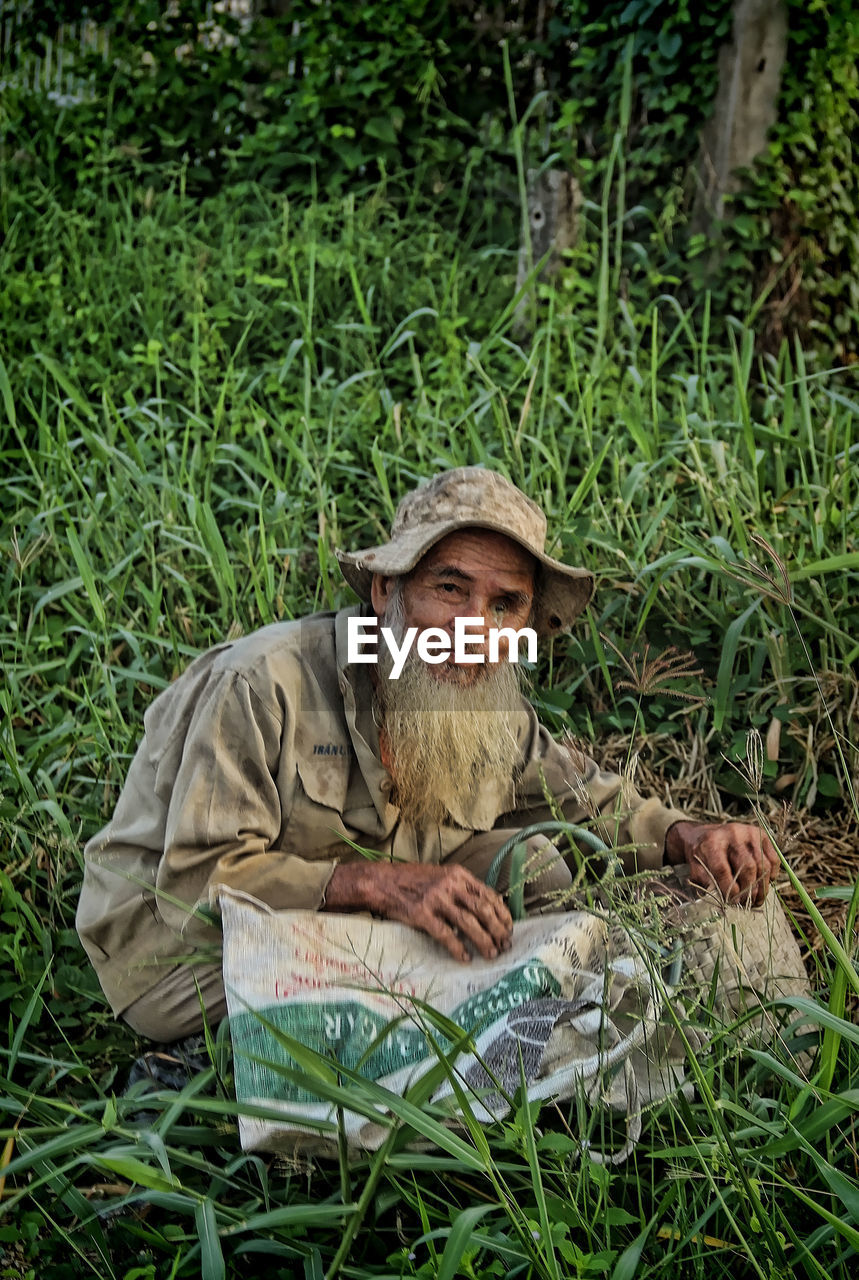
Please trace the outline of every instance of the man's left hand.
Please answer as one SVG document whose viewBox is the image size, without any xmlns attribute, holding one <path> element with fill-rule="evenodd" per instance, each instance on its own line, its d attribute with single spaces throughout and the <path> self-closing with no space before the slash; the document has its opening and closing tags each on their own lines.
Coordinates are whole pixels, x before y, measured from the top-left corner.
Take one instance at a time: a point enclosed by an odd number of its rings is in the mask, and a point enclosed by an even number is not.
<svg viewBox="0 0 859 1280">
<path fill-rule="evenodd" d="M 731 822 L 722 824 L 679 821 L 670 827 L 665 839 L 665 862 L 671 865 L 687 862 L 690 868 L 690 881 L 704 889 L 718 888 L 727 902 L 761 906 L 766 896 L 770 883 L 780 872 L 780 860 L 767 835 L 754 824 Z"/>
</svg>

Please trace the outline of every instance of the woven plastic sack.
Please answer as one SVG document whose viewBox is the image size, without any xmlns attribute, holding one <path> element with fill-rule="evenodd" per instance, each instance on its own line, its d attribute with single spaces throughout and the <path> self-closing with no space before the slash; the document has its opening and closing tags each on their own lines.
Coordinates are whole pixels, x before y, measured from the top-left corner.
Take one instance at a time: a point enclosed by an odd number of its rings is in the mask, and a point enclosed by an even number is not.
<svg viewBox="0 0 859 1280">
<path fill-rule="evenodd" d="M 719 898 L 688 890 L 688 867 L 678 867 L 665 885 L 673 905 L 659 909 L 683 961 L 677 985 L 687 1018 L 696 1018 L 712 1026 L 734 1026 L 737 1038 L 761 1047 L 777 1039 L 795 1014 L 778 1005 L 783 998 L 812 995 L 798 943 L 776 891 L 769 892 L 761 908 L 725 904 Z M 807 1052 L 798 1058 L 799 1065 L 808 1067 L 812 1057 Z"/>
<path fill-rule="evenodd" d="M 236 1089 L 239 1102 L 277 1110 L 277 1117 L 240 1116 L 240 1138 L 244 1149 L 332 1151 L 337 1135 L 335 1107 L 276 1069 L 298 1065 L 270 1027 L 399 1095 L 440 1061 L 426 1038 L 428 1028 L 445 1053 L 452 1047 L 420 1007 L 427 1003 L 475 1037 L 476 1053 L 460 1053 L 454 1065 L 473 1114 L 483 1123 L 502 1118 L 524 1075 L 529 1098 L 567 1098 L 582 1091 L 589 1100 L 627 1117 L 627 1137 L 620 1150 L 593 1159 L 622 1160 L 637 1140 L 643 1103 L 632 1063 L 656 1032 L 662 1004 L 649 966 L 630 956 L 610 957 L 605 923 L 584 911 L 556 912 L 517 922 L 511 949 L 491 962 L 476 957 L 466 966 L 452 959 L 427 935 L 403 925 L 362 916 L 298 911 L 275 912 L 244 894 L 221 888 L 219 898 L 223 929 L 223 967 L 234 1054 Z M 381 1103 L 376 1118 L 346 1111 L 339 1117 L 349 1147 L 375 1149 L 389 1132 L 390 1121 Z M 449 1081 L 443 1080 L 430 1099 L 456 1120 L 456 1105 Z"/>
<path fill-rule="evenodd" d="M 240 1117 L 240 1136 L 244 1149 L 333 1151 L 337 1133 L 335 1108 L 277 1073 L 277 1066 L 297 1067 L 268 1024 L 305 1046 L 399 1094 L 439 1061 L 425 1034 L 429 1028 L 444 1052 L 451 1048 L 420 1008 L 427 1003 L 475 1037 L 476 1053 L 457 1057 L 456 1070 L 473 1114 L 483 1123 L 502 1118 L 524 1075 L 530 1099 L 563 1099 L 577 1094 L 626 1118 L 626 1141 L 614 1153 L 589 1152 L 592 1159 L 616 1163 L 626 1158 L 640 1135 L 642 1112 L 678 1089 L 688 1092 L 686 1054 L 703 1050 L 715 1029 L 740 1023 L 739 1037 L 762 1046 L 780 1035 L 783 1019 L 769 1006 L 781 997 L 811 994 L 798 946 L 777 896 L 771 891 L 761 909 L 729 906 L 687 890 L 683 868 L 644 892 L 634 928 L 606 897 L 593 909 L 550 913 L 515 922 L 512 949 L 495 960 L 460 965 L 421 931 L 363 916 L 273 911 L 249 896 L 221 888 L 219 893 L 224 939 L 223 963 L 239 1101 L 278 1110 L 277 1118 Z M 382 1105 L 377 1119 L 345 1111 L 340 1120 L 349 1146 L 374 1150 L 389 1132 Z M 448 1105 L 452 1122 L 457 1114 L 448 1082 L 437 1087 L 431 1101 Z M 807 1068 L 810 1054 L 797 1061 Z"/>
</svg>

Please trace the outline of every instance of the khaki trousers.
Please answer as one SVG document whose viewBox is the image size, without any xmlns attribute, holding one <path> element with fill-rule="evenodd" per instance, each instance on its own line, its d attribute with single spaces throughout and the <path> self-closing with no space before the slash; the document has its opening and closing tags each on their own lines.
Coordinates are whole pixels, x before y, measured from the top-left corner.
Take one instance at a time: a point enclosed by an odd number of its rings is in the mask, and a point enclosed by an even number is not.
<svg viewBox="0 0 859 1280">
<path fill-rule="evenodd" d="M 221 965 L 212 963 L 202 964 L 181 963 L 168 970 L 152 989 L 129 1006 L 120 1016 L 142 1037 L 163 1043 L 179 1040 L 201 1031 L 203 1024 L 203 1007 L 209 1025 L 214 1027 L 228 1014 Z M 524 899 L 526 910 L 532 912 L 553 907 L 553 897 L 571 886 L 571 874 L 561 855 L 542 835 L 529 839 L 524 872 L 525 876 Z M 485 880 L 496 852 L 518 829 L 496 829 L 473 836 L 445 861 L 467 867 L 478 879 Z M 495 885 L 500 893 L 505 894 L 509 885 L 509 859 L 506 859 Z"/>
</svg>

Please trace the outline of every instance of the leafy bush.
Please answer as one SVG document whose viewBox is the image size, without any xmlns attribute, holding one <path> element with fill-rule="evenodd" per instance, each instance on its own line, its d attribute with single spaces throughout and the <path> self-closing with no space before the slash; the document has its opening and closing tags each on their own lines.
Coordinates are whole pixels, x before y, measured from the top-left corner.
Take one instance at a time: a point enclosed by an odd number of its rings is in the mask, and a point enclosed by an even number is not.
<svg viewBox="0 0 859 1280">
<path fill-rule="evenodd" d="M 842 363 L 859 360 L 859 198 L 855 141 L 859 133 L 859 14 L 850 0 L 808 5 L 792 0 L 788 7 L 789 42 L 781 90 L 778 121 L 772 130 L 769 151 L 746 176 L 742 191 L 733 199 L 724 227 L 727 247 L 723 271 L 732 307 L 748 306 L 759 294 L 757 326 L 766 349 L 776 352 L 785 336 L 797 336 L 809 347 L 832 352 Z"/>
<path fill-rule="evenodd" d="M 358 171 L 369 174 L 431 158 L 447 163 L 460 157 L 485 101 L 479 86 L 462 79 L 462 51 L 474 42 L 466 16 L 454 6 L 418 0 L 353 5 L 341 0 L 294 0 L 283 13 L 258 13 L 245 18 L 201 0 L 185 0 L 166 6 L 151 0 L 101 5 L 92 16 L 105 23 L 110 54 L 71 45 L 80 92 L 46 101 L 43 94 L 14 89 L 14 75 L 4 110 L 8 155 L 22 152 L 50 184 L 73 186 L 97 181 L 107 159 L 118 154 L 164 176 L 181 167 L 187 184 L 208 189 L 230 177 L 261 182 L 282 191 L 304 191 L 315 174 L 328 188 Z M 72 15 L 63 0 L 36 5 L 32 21 L 47 36 Z"/>
<path fill-rule="evenodd" d="M 519 119 L 536 106 L 525 140 L 526 160 L 538 165 L 550 154 L 577 173 L 592 207 L 603 203 L 606 183 L 622 207 L 624 254 L 620 276 L 635 310 L 641 293 L 680 288 L 687 302 L 700 295 L 698 263 L 710 261 L 699 238 L 688 241 L 687 221 L 695 191 L 699 131 L 715 97 L 718 51 L 731 34 L 732 0 L 667 5 L 657 0 L 564 0 L 511 13 L 485 10 L 470 0 L 440 4 L 417 0 L 352 5 L 339 0 L 268 5 L 247 19 L 197 0 L 161 5 L 152 0 L 102 2 L 89 9 L 109 33 L 109 58 L 94 48 L 78 50 L 79 93 L 52 97 L 17 88 L 14 56 L 3 98 L 0 180 L 11 191 L 35 182 L 58 192 L 82 188 L 95 200 L 118 174 L 130 173 L 158 189 L 175 179 L 186 189 L 211 191 L 229 182 L 239 199 L 247 182 L 299 197 L 311 188 L 333 192 L 355 181 L 402 169 L 431 170 L 434 189 L 459 184 L 469 168 L 481 175 L 483 200 L 515 201 L 507 133 L 511 121 L 500 41 L 508 43 L 512 93 Z M 776 352 L 782 337 L 794 335 L 852 361 L 859 316 L 854 138 L 859 123 L 859 20 L 849 0 L 810 5 L 790 0 L 788 54 L 773 142 L 729 208 L 719 274 L 707 280 L 715 310 L 755 319 L 764 349 Z M 68 0 L 37 0 L 27 20 L 39 43 L 78 15 Z M 574 258 L 576 270 L 587 269 L 587 258 Z"/>
<path fill-rule="evenodd" d="M 605 4 L 590 0 L 565 0 L 556 6 L 549 27 L 553 80 L 560 109 L 553 124 L 553 142 L 586 176 L 600 173 L 611 148 L 612 131 L 617 127 L 627 56 L 632 60 L 632 100 L 625 145 L 631 202 L 657 208 L 670 184 L 684 183 L 686 172 L 696 159 L 699 130 L 717 89 L 717 52 L 730 36 L 732 17 L 731 0 L 685 0 L 668 6 L 660 0 L 626 0 Z"/>
</svg>

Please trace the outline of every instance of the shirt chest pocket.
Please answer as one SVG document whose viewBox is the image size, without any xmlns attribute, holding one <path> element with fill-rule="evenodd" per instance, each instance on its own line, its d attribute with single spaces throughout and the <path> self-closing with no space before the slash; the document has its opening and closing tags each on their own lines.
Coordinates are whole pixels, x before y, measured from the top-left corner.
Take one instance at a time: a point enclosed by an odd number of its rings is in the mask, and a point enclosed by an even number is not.
<svg viewBox="0 0 859 1280">
<path fill-rule="evenodd" d="M 298 763 L 293 805 L 289 813 L 285 814 L 279 840 L 279 850 L 311 860 L 330 858 L 337 846 L 343 848 L 342 836 L 349 836 L 348 827 L 344 824 L 343 811 L 349 787 L 350 757 L 324 756 Z"/>
</svg>

